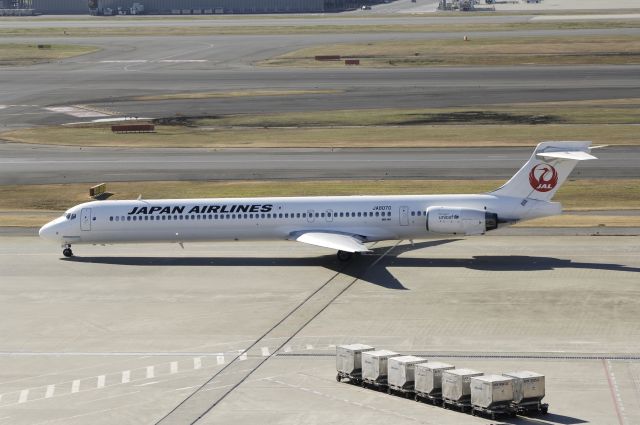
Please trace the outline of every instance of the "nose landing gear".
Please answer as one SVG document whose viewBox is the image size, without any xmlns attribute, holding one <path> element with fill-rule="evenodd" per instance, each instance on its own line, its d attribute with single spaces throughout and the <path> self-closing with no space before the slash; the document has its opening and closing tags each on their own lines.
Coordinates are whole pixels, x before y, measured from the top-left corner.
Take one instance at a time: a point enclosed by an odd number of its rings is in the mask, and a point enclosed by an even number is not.
<svg viewBox="0 0 640 425">
<path fill-rule="evenodd" d="M 62 252 L 65 257 L 69 258 L 73 256 L 74 255 L 71 249 L 71 245 L 69 244 L 65 244 L 67 245 L 63 245 L 63 250 Z"/>
</svg>

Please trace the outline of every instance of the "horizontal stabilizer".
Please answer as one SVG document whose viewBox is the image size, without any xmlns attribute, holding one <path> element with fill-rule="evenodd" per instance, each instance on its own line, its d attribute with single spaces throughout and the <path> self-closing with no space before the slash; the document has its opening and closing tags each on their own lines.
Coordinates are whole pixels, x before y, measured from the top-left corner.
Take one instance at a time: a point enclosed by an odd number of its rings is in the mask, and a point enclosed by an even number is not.
<svg viewBox="0 0 640 425">
<path fill-rule="evenodd" d="M 579 160 L 577 161 L 586 160 L 597 159 L 596 157 L 586 152 L 582 151 L 566 151 L 562 152 L 543 152 L 537 153 L 537 156 L 547 159 L 555 158 L 564 159 Z"/>
<path fill-rule="evenodd" d="M 368 252 L 369 250 L 359 239 L 352 235 L 339 233 L 321 232 L 307 232 L 303 233 L 295 233 L 292 235 L 292 239 L 313 245 L 346 252 Z"/>
</svg>

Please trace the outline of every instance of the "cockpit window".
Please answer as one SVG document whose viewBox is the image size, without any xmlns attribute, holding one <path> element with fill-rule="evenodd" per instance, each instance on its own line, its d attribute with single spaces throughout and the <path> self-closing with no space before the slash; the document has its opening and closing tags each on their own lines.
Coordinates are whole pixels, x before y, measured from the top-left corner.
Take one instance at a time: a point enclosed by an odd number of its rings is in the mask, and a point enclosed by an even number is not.
<svg viewBox="0 0 640 425">
<path fill-rule="evenodd" d="M 76 218 L 76 214 L 74 213 L 67 213 L 69 214 L 65 214 L 67 215 L 65 216 L 67 220 L 74 220 Z"/>
</svg>

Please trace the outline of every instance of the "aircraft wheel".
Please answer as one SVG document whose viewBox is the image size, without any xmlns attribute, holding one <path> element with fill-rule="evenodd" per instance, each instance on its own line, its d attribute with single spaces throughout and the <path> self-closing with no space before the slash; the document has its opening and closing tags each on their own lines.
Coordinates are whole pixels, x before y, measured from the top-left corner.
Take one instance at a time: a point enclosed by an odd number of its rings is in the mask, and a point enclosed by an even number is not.
<svg viewBox="0 0 640 425">
<path fill-rule="evenodd" d="M 73 253 L 71 249 L 69 248 L 64 248 L 62 252 L 64 256 L 68 258 L 73 256 Z"/>
<path fill-rule="evenodd" d="M 353 253 L 344 251 L 338 251 L 337 256 L 339 260 L 339 261 L 344 262 L 351 260 L 352 256 L 353 258 Z"/>
</svg>

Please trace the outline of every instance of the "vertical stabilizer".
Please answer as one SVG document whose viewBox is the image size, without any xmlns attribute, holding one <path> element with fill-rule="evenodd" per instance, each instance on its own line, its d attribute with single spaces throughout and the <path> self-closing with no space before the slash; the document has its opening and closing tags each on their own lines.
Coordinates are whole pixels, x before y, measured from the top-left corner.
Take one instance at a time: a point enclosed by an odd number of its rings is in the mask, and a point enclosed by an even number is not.
<svg viewBox="0 0 640 425">
<path fill-rule="evenodd" d="M 527 163 L 508 181 L 504 185 L 491 193 L 498 196 L 547 201 L 551 200 L 557 190 L 565 181 L 577 163 L 582 160 L 597 159 L 589 153 L 591 142 L 587 141 L 550 141 L 539 143 Z"/>
</svg>

